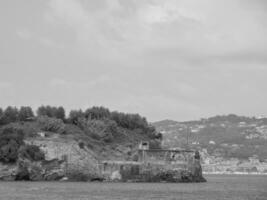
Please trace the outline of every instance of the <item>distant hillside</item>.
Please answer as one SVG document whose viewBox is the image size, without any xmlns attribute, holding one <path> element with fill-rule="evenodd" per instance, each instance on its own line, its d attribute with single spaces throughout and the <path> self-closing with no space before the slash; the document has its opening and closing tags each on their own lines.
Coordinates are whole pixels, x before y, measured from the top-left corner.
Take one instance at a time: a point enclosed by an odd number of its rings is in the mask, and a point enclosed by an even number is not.
<svg viewBox="0 0 267 200">
<path fill-rule="evenodd" d="M 236 160 L 239 162 L 246 160 L 256 160 L 259 162 L 267 162 L 267 118 L 260 118 L 239 116 L 232 114 L 229 115 L 217 116 L 196 121 L 179 122 L 170 120 L 166 120 L 153 123 L 157 130 L 163 134 L 163 146 L 168 147 L 188 147 L 200 150 L 207 159 L 208 160 L 214 160 L 216 159 L 222 161 Z"/>
<path fill-rule="evenodd" d="M 153 123 L 151 124 L 156 127 L 156 129 L 162 133 L 163 137 L 162 146 L 168 148 L 191 148 L 199 150 L 202 158 L 203 170 L 207 173 L 267 173 L 267 118 L 244 117 L 231 114 L 230 115 L 218 116 L 213 117 L 196 121 L 179 122 L 170 120 L 165 120 Z"/>
</svg>

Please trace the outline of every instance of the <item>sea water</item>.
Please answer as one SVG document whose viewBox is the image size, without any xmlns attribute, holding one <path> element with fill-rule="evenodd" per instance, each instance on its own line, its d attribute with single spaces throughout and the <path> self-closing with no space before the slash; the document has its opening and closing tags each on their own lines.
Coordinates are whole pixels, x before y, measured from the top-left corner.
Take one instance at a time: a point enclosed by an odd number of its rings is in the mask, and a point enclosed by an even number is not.
<svg viewBox="0 0 267 200">
<path fill-rule="evenodd" d="M 0 200 L 71 200 L 111 200 L 115 199 L 126 200 L 132 199 L 141 200 L 152 199 L 165 200 L 180 200 L 178 199 L 187 200 L 226 200 L 230 199 L 241 200 L 267 200 L 267 175 L 205 175 L 208 181 L 207 183 L 96 183 L 74 182 L 0 182 Z"/>
</svg>

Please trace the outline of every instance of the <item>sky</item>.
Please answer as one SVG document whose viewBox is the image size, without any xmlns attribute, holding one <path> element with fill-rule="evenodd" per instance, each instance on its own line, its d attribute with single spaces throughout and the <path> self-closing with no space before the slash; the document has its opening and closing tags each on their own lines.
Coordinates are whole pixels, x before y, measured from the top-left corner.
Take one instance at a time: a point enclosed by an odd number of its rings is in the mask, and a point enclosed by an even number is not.
<svg viewBox="0 0 267 200">
<path fill-rule="evenodd" d="M 182 121 L 197 119 L 218 115 L 233 113 L 240 115 L 250 116 L 267 115 L 267 0 L 259 0 L 123 0 L 0 0 L 0 106 L 4 108 L 9 105 L 16 106 L 29 105 L 36 109 L 40 105 L 64 106 L 67 110 L 79 108 L 85 109 L 92 106 L 103 106 L 124 112 L 137 113 L 147 117 L 149 122 L 167 119 Z"/>
</svg>

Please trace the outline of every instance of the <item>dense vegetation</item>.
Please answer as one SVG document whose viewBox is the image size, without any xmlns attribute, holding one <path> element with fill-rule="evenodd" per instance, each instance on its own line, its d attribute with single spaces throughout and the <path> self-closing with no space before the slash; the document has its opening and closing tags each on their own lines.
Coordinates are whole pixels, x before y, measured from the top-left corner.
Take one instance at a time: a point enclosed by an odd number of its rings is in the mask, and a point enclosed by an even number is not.
<svg viewBox="0 0 267 200">
<path fill-rule="evenodd" d="M 0 134 L 0 161 L 6 163 L 11 163 L 16 161 L 18 157 L 18 152 L 20 147 L 24 144 L 23 140 L 24 134 L 22 131 L 23 130 L 18 130 L 11 128 L 6 128 L 2 130 Z"/>
<path fill-rule="evenodd" d="M 110 113 L 109 109 L 102 107 L 95 107 L 89 108 L 84 111 L 80 110 L 71 110 L 67 118 L 65 114 L 65 110 L 63 107 L 41 106 L 37 109 L 37 116 L 35 116 L 33 111 L 31 107 L 26 107 L 24 106 L 19 109 L 15 107 L 9 106 L 5 109 L 0 108 L 0 125 L 8 124 L 12 122 L 32 120 L 35 117 L 39 117 L 43 116 L 51 118 L 61 119 L 63 121 L 70 123 L 77 124 L 79 118 L 83 118 L 87 120 L 96 120 L 109 119 L 113 120 L 120 126 L 125 128 L 134 129 L 139 128 L 144 129 L 148 127 L 148 124 L 146 119 L 138 114 L 128 114 L 115 111 Z"/>
<path fill-rule="evenodd" d="M 12 127 L 7 127 L 0 131 L 0 162 L 7 163 L 13 163 L 17 161 L 18 157 L 22 158 L 26 158 L 33 161 L 37 161 L 42 160 L 44 159 L 44 155 L 42 151 L 40 150 L 38 146 L 25 144 L 23 140 L 25 135 L 22 129 L 16 129 Z"/>
<path fill-rule="evenodd" d="M 161 140 L 162 136 L 161 134 L 156 132 L 155 128 L 148 124 L 146 118 L 142 117 L 138 114 L 132 114 L 113 111 L 103 107 L 95 107 L 89 108 L 84 111 L 80 109 L 78 110 L 71 110 L 67 116 L 64 107 L 40 106 L 35 113 L 30 106 L 23 106 L 19 108 L 9 106 L 4 109 L 0 108 L 0 162 L 9 163 L 16 162 L 19 155 L 32 160 L 40 160 L 44 159 L 44 155 L 38 149 L 38 147 L 24 144 L 24 137 L 36 137 L 37 132 L 56 133 L 63 136 L 66 135 L 75 135 L 79 138 L 83 138 L 90 139 L 101 142 L 102 145 L 111 143 L 116 140 L 120 140 L 121 136 L 127 137 L 130 134 L 144 136 L 150 140 L 153 148 L 159 148 L 159 140 Z M 87 144 L 85 140 L 83 144 Z M 81 134 L 78 137 L 77 134 Z"/>
<path fill-rule="evenodd" d="M 9 106 L 5 109 L 0 108 L 0 125 L 5 125 L 13 122 L 36 121 L 40 124 L 42 130 L 47 131 L 62 133 L 64 133 L 64 124 L 71 124 L 76 125 L 83 129 L 87 129 L 89 123 L 90 128 L 90 124 L 94 125 L 96 123 L 100 124 L 101 123 L 96 121 L 102 121 L 109 126 L 113 127 L 121 127 L 126 129 L 135 130 L 139 130 L 143 134 L 148 134 L 151 138 L 156 137 L 161 137 L 156 132 L 154 128 L 149 125 L 146 118 L 142 117 L 138 114 L 132 114 L 119 112 L 115 111 L 111 112 L 109 109 L 102 107 L 95 107 L 89 108 L 84 111 L 80 110 L 71 110 L 68 116 L 66 118 L 65 110 L 63 107 L 41 106 L 37 109 L 37 115 L 35 115 L 31 107 L 24 107 L 24 106 L 19 109 L 18 108 Z"/>
</svg>

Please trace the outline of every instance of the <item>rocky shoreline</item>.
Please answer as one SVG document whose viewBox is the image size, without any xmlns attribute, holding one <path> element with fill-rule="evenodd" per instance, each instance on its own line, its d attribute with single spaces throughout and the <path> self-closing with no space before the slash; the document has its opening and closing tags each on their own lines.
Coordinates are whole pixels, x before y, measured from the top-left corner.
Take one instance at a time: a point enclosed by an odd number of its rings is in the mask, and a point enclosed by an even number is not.
<svg viewBox="0 0 267 200">
<path fill-rule="evenodd" d="M 199 154 L 192 154 L 191 153 L 187 165 L 176 169 L 174 164 L 169 163 L 149 162 L 127 161 L 112 161 L 108 164 L 104 163 L 101 164 L 92 151 L 86 148 L 79 148 L 78 142 L 71 141 L 39 140 L 35 139 L 35 145 L 38 145 L 45 154 L 45 159 L 40 161 L 34 161 L 24 157 L 20 153 L 16 163 L 10 164 L 6 164 L 0 163 L 0 180 L 3 181 L 84 181 L 125 182 L 173 182 L 177 183 L 182 182 L 206 182 L 206 179 L 203 177 Z M 67 148 L 72 154 L 68 156 L 64 156 Z M 105 169 L 101 168 L 102 165 Z"/>
<path fill-rule="evenodd" d="M 192 165 L 190 170 L 168 169 L 154 169 L 155 166 L 149 166 L 141 165 L 137 167 L 136 165 L 127 166 L 126 163 L 121 170 L 112 172 L 110 175 L 105 175 L 102 173 L 94 173 L 88 174 L 83 171 L 79 170 L 67 170 L 67 162 L 63 160 L 54 159 L 49 161 L 43 161 L 33 162 L 27 159 L 19 159 L 16 164 L 8 165 L 0 164 L 0 181 L 85 181 L 90 182 L 94 181 L 113 182 L 173 182 L 177 183 L 188 182 L 206 182 L 206 179 L 203 177 L 200 163 L 197 161 Z M 138 169 L 138 173 L 132 172 L 136 169 Z"/>
</svg>

